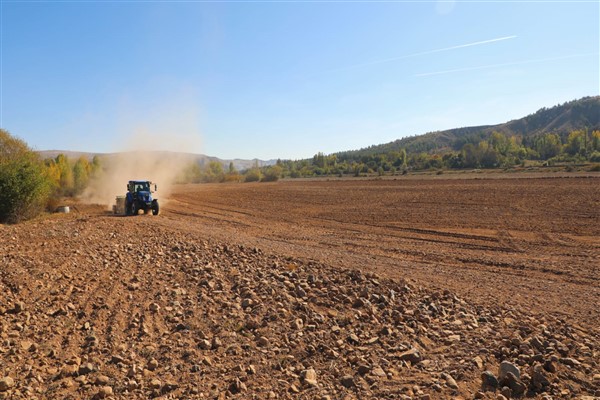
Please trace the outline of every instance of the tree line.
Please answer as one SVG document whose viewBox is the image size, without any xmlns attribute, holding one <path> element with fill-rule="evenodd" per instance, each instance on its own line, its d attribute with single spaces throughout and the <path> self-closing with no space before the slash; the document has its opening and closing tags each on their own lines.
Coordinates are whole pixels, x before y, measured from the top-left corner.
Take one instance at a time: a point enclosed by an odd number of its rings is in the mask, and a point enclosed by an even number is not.
<svg viewBox="0 0 600 400">
<path fill-rule="evenodd" d="M 405 173 L 409 171 L 476 169 L 510 168 L 524 164 L 528 161 L 537 161 L 542 164 L 551 166 L 566 163 L 600 162 L 600 131 L 596 130 L 591 133 L 584 129 L 571 131 L 564 139 L 556 133 L 545 133 L 533 136 L 522 137 L 515 135 L 509 136 L 499 132 L 492 132 L 489 136 L 476 133 L 465 136 L 450 147 L 426 151 L 408 151 L 404 149 L 373 153 L 368 149 L 364 152 L 357 151 L 328 154 L 318 153 L 311 159 L 297 160 L 278 160 L 277 165 L 281 170 L 280 177 L 292 178 L 322 176 L 343 176 L 384 175 Z"/>
<path fill-rule="evenodd" d="M 62 154 L 53 159 L 42 160 L 25 142 L 11 135 L 8 131 L 0 129 L 0 223 L 14 223 L 35 217 L 45 209 L 53 211 L 61 197 L 78 195 L 82 193 L 92 178 L 102 173 L 100 159 L 96 156 L 91 162 L 83 156 L 74 161 Z"/>
<path fill-rule="evenodd" d="M 256 162 L 254 166 L 243 171 L 238 171 L 232 161 L 226 170 L 223 164 L 217 161 L 211 161 L 205 164 L 200 164 L 196 162 L 192 162 L 185 169 L 178 179 L 178 183 L 210 183 L 233 182 L 269 182 L 276 181 L 283 176 L 283 170 L 281 166 L 277 165 L 260 168 Z"/>
</svg>

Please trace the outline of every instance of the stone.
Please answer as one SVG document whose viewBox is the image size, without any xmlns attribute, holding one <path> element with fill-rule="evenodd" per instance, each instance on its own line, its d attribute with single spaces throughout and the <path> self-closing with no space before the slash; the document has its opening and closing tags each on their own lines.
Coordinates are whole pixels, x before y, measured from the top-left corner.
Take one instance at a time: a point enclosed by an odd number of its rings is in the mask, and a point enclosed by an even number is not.
<svg viewBox="0 0 600 400">
<path fill-rule="evenodd" d="M 133 380 L 129 380 L 126 385 L 126 386 L 130 391 L 135 390 L 139 387 L 137 381 Z"/>
<path fill-rule="evenodd" d="M 16 314 L 23 312 L 25 308 L 25 306 L 24 302 L 20 301 L 18 301 L 14 303 L 14 308 L 13 306 L 12 312 Z"/>
<path fill-rule="evenodd" d="M 150 383 L 150 387 L 154 389 L 159 389 L 162 385 L 162 383 L 159 379 L 155 378 L 153 379 L 152 379 Z"/>
<path fill-rule="evenodd" d="M 509 372 L 513 374 L 517 379 L 520 379 L 520 371 L 518 367 L 514 364 L 508 361 L 502 361 L 499 367 L 498 378 L 498 380 L 501 384 L 506 377 Z"/>
<path fill-rule="evenodd" d="M 352 307 L 353 306 L 355 308 L 360 308 L 364 307 L 366 303 L 365 302 L 362 298 L 357 298 L 353 303 Z"/>
<path fill-rule="evenodd" d="M 551 373 L 556 373 L 557 371 L 557 367 L 556 363 L 550 360 L 547 360 L 544 364 L 543 368 L 547 371 Z"/>
<path fill-rule="evenodd" d="M 164 393 L 170 392 L 177 389 L 179 386 L 176 382 L 170 381 L 166 381 L 163 385 L 161 391 Z"/>
<path fill-rule="evenodd" d="M 479 370 L 483 369 L 484 363 L 483 365 L 483 360 L 478 356 L 477 356 L 473 358 L 474 365 L 475 364 Z"/>
<path fill-rule="evenodd" d="M 0 380 L 0 392 L 3 392 L 8 390 L 13 387 L 15 383 L 13 379 L 11 377 L 7 376 Z"/>
<path fill-rule="evenodd" d="M 159 365 L 158 361 L 156 359 L 152 358 L 147 364 L 147 369 L 151 371 L 153 371 L 157 369 Z"/>
<path fill-rule="evenodd" d="M 419 363 L 422 359 L 422 358 L 419 352 L 416 348 L 413 348 L 409 350 L 402 353 L 398 356 L 399 359 L 405 361 L 409 361 L 412 365 Z"/>
<path fill-rule="evenodd" d="M 304 383 L 308 384 L 310 386 L 315 387 L 318 385 L 317 382 L 317 376 L 316 372 L 313 368 L 309 368 L 309 369 L 302 371 L 301 375 L 303 378 Z"/>
<path fill-rule="evenodd" d="M 103 399 L 105 398 L 113 395 L 113 388 L 109 386 L 105 386 L 101 388 L 100 389 L 96 395 L 97 398 Z"/>
<path fill-rule="evenodd" d="M 458 389 L 458 385 L 454 378 L 451 375 L 447 374 L 445 378 L 446 382 L 447 386 L 455 390 Z"/>
<path fill-rule="evenodd" d="M 109 377 L 108 377 L 104 375 L 98 375 L 95 380 L 95 384 L 98 385 L 107 385 L 109 382 Z"/>
<path fill-rule="evenodd" d="M 302 319 L 295 319 L 292 324 L 292 329 L 296 330 L 300 330 L 303 328 L 304 324 Z"/>
<path fill-rule="evenodd" d="M 263 336 L 259 337 L 257 344 L 259 347 L 265 347 L 269 346 L 269 339 Z"/>
<path fill-rule="evenodd" d="M 456 343 L 461 341 L 461 335 L 455 334 L 454 335 L 450 335 L 447 337 L 447 341 L 451 343 Z"/>
<path fill-rule="evenodd" d="M 245 391 L 246 389 L 246 384 L 238 379 L 237 377 L 234 381 L 229 384 L 229 391 L 233 394 L 241 393 Z"/>
<path fill-rule="evenodd" d="M 530 345 L 535 348 L 539 351 L 543 351 L 544 350 L 544 346 L 542 341 L 537 337 L 535 336 L 530 339 Z"/>
<path fill-rule="evenodd" d="M 78 374 L 81 375 L 85 375 L 91 373 L 95 371 L 95 369 L 94 365 L 88 362 L 88 363 L 81 364 L 78 369 Z"/>
<path fill-rule="evenodd" d="M 358 344 L 360 341 L 357 335 L 353 334 L 350 334 L 347 339 L 349 343 L 354 344 Z"/>
<path fill-rule="evenodd" d="M 35 350 L 35 345 L 33 342 L 26 340 L 22 340 L 20 344 L 22 349 L 26 351 L 33 351 L 34 348 Z"/>
<path fill-rule="evenodd" d="M 382 377 L 387 377 L 387 375 L 385 371 L 379 366 L 377 366 L 372 369 L 371 373 L 373 376 Z"/>
<path fill-rule="evenodd" d="M 212 348 L 212 344 L 209 340 L 205 339 L 203 339 L 199 341 L 198 347 L 203 350 L 209 350 Z"/>
<path fill-rule="evenodd" d="M 367 365 L 362 364 L 364 365 L 359 365 L 357 372 L 361 375 L 365 375 L 371 371 L 371 368 Z"/>
<path fill-rule="evenodd" d="M 67 364 L 62 367 L 60 371 L 60 377 L 66 377 L 78 375 L 78 372 L 79 366 L 75 364 Z"/>
<path fill-rule="evenodd" d="M 506 385 L 510 388 L 513 395 L 517 396 L 517 397 L 522 395 L 526 391 L 527 387 L 522 381 L 511 372 L 507 372 L 504 381 Z"/>
<path fill-rule="evenodd" d="M 124 358 L 118 355 L 112 355 L 111 359 L 111 363 L 118 364 L 120 363 L 124 363 Z"/>
<path fill-rule="evenodd" d="M 484 371 L 481 375 L 482 383 L 481 387 L 482 391 L 494 391 L 498 388 L 499 384 L 498 380 L 495 376 L 491 371 Z"/>
<path fill-rule="evenodd" d="M 340 381 L 342 385 L 343 386 L 347 388 L 355 387 L 354 386 L 354 380 L 352 376 L 348 375 L 344 376 L 343 376 Z"/>
<path fill-rule="evenodd" d="M 545 375 L 543 367 L 540 365 L 536 365 L 533 370 L 531 377 L 531 383 L 534 391 L 539 393 L 545 391 L 550 384 L 550 382 Z"/>
<path fill-rule="evenodd" d="M 567 366 L 576 367 L 581 365 L 581 363 L 577 360 L 573 358 L 561 358 L 560 361 L 560 363 L 567 365 Z"/>
</svg>

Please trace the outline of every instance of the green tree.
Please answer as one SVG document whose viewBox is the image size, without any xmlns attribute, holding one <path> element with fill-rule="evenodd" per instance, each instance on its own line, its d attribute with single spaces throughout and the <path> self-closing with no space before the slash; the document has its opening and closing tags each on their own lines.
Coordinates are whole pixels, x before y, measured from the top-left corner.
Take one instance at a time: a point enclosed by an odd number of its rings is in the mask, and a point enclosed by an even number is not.
<svg viewBox="0 0 600 400">
<path fill-rule="evenodd" d="M 498 153 L 493 146 L 492 146 L 486 141 L 484 140 L 478 143 L 478 156 L 480 165 L 485 168 L 492 168 L 497 167 L 499 162 L 499 158 Z"/>
<path fill-rule="evenodd" d="M 40 213 L 48 200 L 51 188 L 51 183 L 43 163 L 36 154 L 29 148 L 25 142 L 10 135 L 7 131 L 0 129 L 0 223 L 14 223 L 34 217 Z"/>
<path fill-rule="evenodd" d="M 538 152 L 541 159 L 546 160 L 556 156 L 560 153 L 562 145 L 561 140 L 559 135 L 554 133 L 547 133 L 542 135 L 535 140 L 534 145 L 535 150 Z"/>
<path fill-rule="evenodd" d="M 591 139 L 591 145 L 592 151 L 600 151 L 600 131 L 596 130 L 592 132 Z"/>
<path fill-rule="evenodd" d="M 466 143 L 462 149 L 462 158 L 463 162 L 462 163 L 463 167 L 468 168 L 475 168 L 479 167 L 479 159 L 477 149 L 472 143 Z"/>
<path fill-rule="evenodd" d="M 318 152 L 314 157 L 313 155 L 313 165 L 314 165 L 320 168 L 326 168 L 327 164 L 327 157 L 322 152 Z"/>
<path fill-rule="evenodd" d="M 101 158 L 97 155 L 95 155 L 92 160 L 91 167 L 91 173 L 90 171 L 91 176 L 96 178 L 102 174 L 102 163 Z"/>
<path fill-rule="evenodd" d="M 586 149 L 587 133 L 583 130 L 577 130 L 570 133 L 567 139 L 567 142 L 564 147 L 564 151 L 568 154 L 575 156 L 576 155 L 585 155 Z"/>
<path fill-rule="evenodd" d="M 274 166 L 267 167 L 264 172 L 264 174 L 262 178 L 262 181 L 267 182 L 277 181 L 281 176 L 282 172 L 282 168 L 278 165 L 274 165 Z"/>
<path fill-rule="evenodd" d="M 230 162 L 229 165 L 228 170 L 228 174 L 232 174 L 231 175 L 239 173 L 235 167 L 233 162 Z"/>
<path fill-rule="evenodd" d="M 220 162 L 216 161 L 210 161 L 203 170 L 202 175 L 202 179 L 204 182 L 208 182 L 212 183 L 217 182 L 224 182 L 225 177 L 223 166 Z"/>
<path fill-rule="evenodd" d="M 65 195 L 69 196 L 73 195 L 75 183 L 72 169 L 69 161 L 67 157 L 63 154 L 59 154 L 55 160 L 57 166 L 60 172 L 59 191 L 59 195 Z"/>
<path fill-rule="evenodd" d="M 246 171 L 244 175 L 244 181 L 247 182 L 257 182 L 261 180 L 262 176 L 260 169 L 258 167 L 254 167 Z"/>
<path fill-rule="evenodd" d="M 73 168 L 74 194 L 78 194 L 82 193 L 87 186 L 89 182 L 92 168 L 87 158 L 82 156 L 77 161 L 74 165 Z"/>
</svg>

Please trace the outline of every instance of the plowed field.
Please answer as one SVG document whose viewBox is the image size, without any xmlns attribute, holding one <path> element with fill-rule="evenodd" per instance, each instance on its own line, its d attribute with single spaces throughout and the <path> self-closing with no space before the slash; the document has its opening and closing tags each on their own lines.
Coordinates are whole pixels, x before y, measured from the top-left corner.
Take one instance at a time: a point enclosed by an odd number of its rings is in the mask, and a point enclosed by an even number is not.
<svg viewBox="0 0 600 400">
<path fill-rule="evenodd" d="M 208 235 L 217 234 L 249 244 L 255 243 L 281 254 L 323 261 L 331 264 L 378 272 L 390 277 L 412 277 L 425 284 L 454 290 L 483 302 L 517 304 L 533 311 L 549 311 L 597 327 L 600 323 L 600 178 L 519 179 L 408 179 L 369 181 L 340 180 L 336 181 L 283 182 L 272 184 L 187 186 L 180 189 L 169 206 L 164 218 Z"/>
<path fill-rule="evenodd" d="M 234 398 L 368 399 L 507 398 L 594 398 L 600 391 L 600 177 L 467 179 L 438 176 L 420 179 L 283 181 L 274 183 L 194 185 L 177 186 L 170 197 L 162 200 L 161 216 L 114 217 L 102 207 L 78 204 L 72 213 L 50 215 L 20 225 L 0 227 L 0 399 L 109 398 L 219 399 Z"/>
</svg>

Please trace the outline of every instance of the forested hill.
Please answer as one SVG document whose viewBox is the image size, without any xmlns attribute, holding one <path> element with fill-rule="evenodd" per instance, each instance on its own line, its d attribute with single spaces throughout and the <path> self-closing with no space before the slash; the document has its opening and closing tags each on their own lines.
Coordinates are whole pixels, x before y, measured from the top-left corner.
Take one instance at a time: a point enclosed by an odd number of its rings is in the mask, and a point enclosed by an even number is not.
<svg viewBox="0 0 600 400">
<path fill-rule="evenodd" d="M 343 159 L 355 159 L 360 157 L 399 151 L 404 148 L 407 153 L 430 152 L 441 152 L 451 150 L 460 150 L 466 143 L 477 143 L 483 140 L 488 140 L 493 132 L 499 132 L 508 137 L 517 136 L 526 143 L 532 141 L 539 135 L 545 133 L 554 133 L 559 135 L 564 143 L 571 132 L 582 129 L 588 129 L 589 131 L 600 130 L 600 96 L 594 96 L 572 101 L 549 108 L 543 108 L 535 113 L 520 119 L 510 121 L 502 124 L 459 128 L 442 131 L 432 132 L 422 135 L 407 137 L 385 144 L 371 146 L 363 149 L 336 153 L 337 157 Z"/>
</svg>

